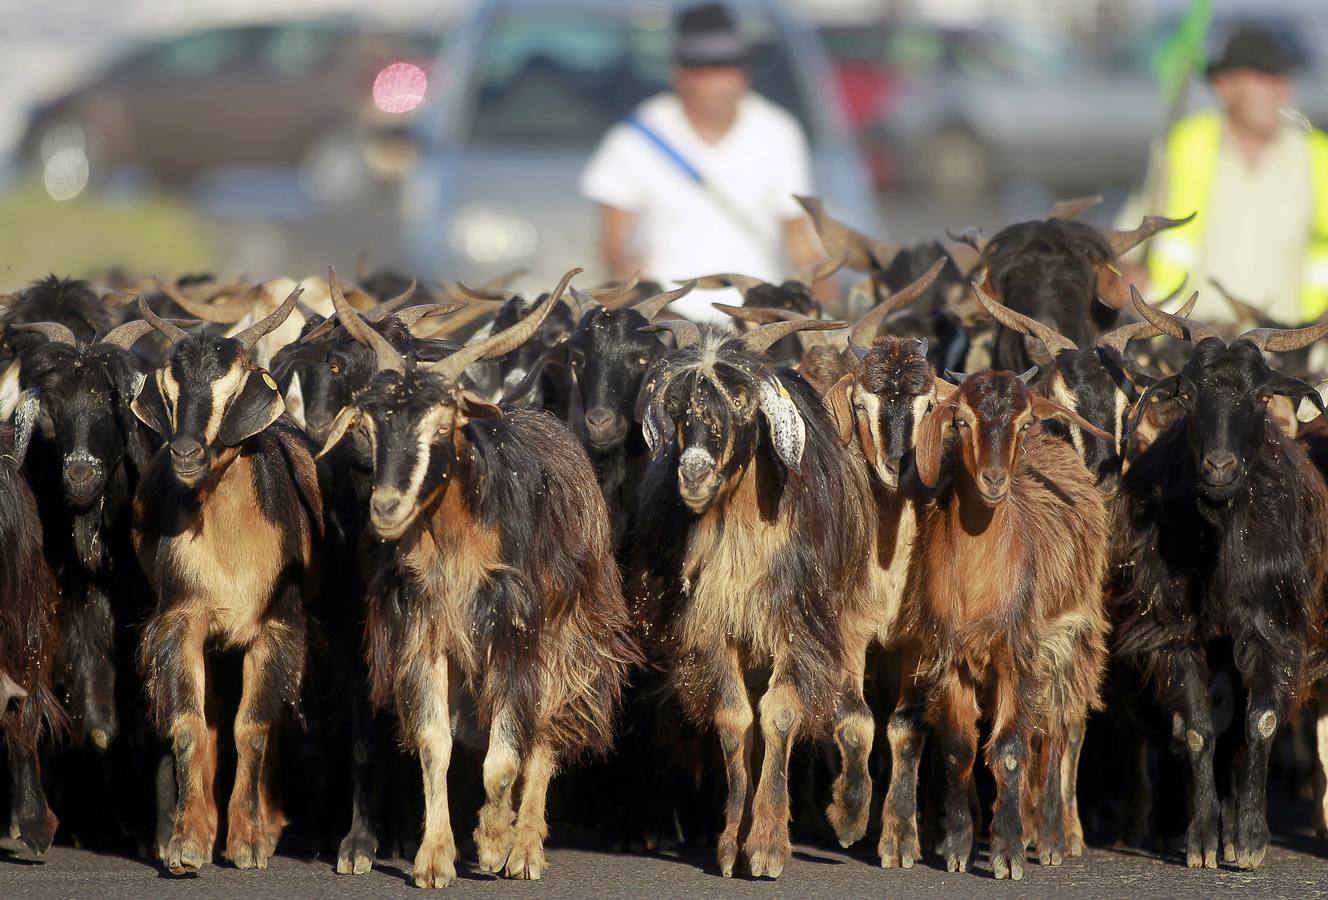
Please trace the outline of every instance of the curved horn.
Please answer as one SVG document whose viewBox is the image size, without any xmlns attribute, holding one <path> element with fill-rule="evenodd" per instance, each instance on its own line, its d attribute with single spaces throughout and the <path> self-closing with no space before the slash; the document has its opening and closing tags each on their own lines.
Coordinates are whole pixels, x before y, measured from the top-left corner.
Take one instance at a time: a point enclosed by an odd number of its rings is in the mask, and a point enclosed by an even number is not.
<svg viewBox="0 0 1328 900">
<path fill-rule="evenodd" d="M 746 349 L 762 353 L 778 341 L 792 334 L 807 331 L 827 331 L 848 328 L 848 323 L 839 321 L 804 318 L 796 321 L 786 321 L 763 325 L 753 330 L 740 335 L 738 339 Z"/>
<path fill-rule="evenodd" d="M 173 345 L 182 339 L 188 337 L 187 332 L 170 322 L 159 317 L 152 311 L 145 298 L 140 295 L 138 299 L 139 313 L 141 318 L 147 322 L 167 339 L 169 343 Z"/>
<path fill-rule="evenodd" d="M 136 304 L 138 294 L 129 292 L 115 290 L 111 290 L 103 294 L 101 298 L 102 303 L 114 309 L 122 309 Z"/>
<path fill-rule="evenodd" d="M 214 292 L 209 300 L 200 300 L 189 296 L 175 284 L 165 282 L 159 278 L 154 277 L 153 281 L 161 292 L 192 316 L 199 319 L 217 324 L 233 324 L 240 321 L 253 307 L 258 301 L 261 295 L 261 284 L 248 287 L 242 294 L 225 301 L 215 300 L 228 292 L 230 288 L 223 286 Z M 243 286 L 237 282 L 234 287 Z"/>
<path fill-rule="evenodd" d="M 102 337 L 99 342 L 116 346 L 127 351 L 148 332 L 154 330 L 153 324 L 142 319 L 138 319 L 118 326 Z M 182 326 L 199 324 L 197 320 L 167 320 L 171 325 Z"/>
<path fill-rule="evenodd" d="M 970 285 L 979 303 L 999 324 L 1012 331 L 1035 338 L 1043 344 L 1053 359 L 1063 350 L 1073 351 L 1078 349 L 1074 342 L 1062 335 L 1054 329 L 1037 320 L 1017 312 L 999 303 L 986 294 L 976 281 L 971 281 Z"/>
<path fill-rule="evenodd" d="M 570 281 L 583 270 L 578 267 L 565 273 L 554 292 L 522 319 L 506 329 L 483 340 L 465 346 L 455 353 L 434 364 L 431 369 L 447 381 L 455 383 L 471 364 L 486 357 L 504 355 L 519 346 L 534 335 L 552 309 L 560 303 Z"/>
<path fill-rule="evenodd" d="M 28 323 L 16 324 L 9 326 L 12 330 L 43 334 L 48 341 L 72 345 L 77 345 L 77 338 L 69 328 L 61 323 L 51 322 Z"/>
<path fill-rule="evenodd" d="M 1096 342 L 1098 346 L 1110 348 L 1123 355 L 1127 343 L 1135 340 L 1156 337 L 1164 333 L 1148 321 L 1131 323 L 1117 328 L 1100 336 Z M 1189 316 L 1197 302 L 1198 291 L 1194 291 L 1189 299 L 1174 315 L 1184 318 Z M 1170 301 L 1173 297 L 1169 296 L 1158 303 L 1158 307 Z"/>
<path fill-rule="evenodd" d="M 696 286 L 705 289 L 719 289 L 732 286 L 745 295 L 751 290 L 768 283 L 756 277 L 732 273 L 717 273 L 698 277 L 694 279 Z"/>
<path fill-rule="evenodd" d="M 452 291 L 460 295 L 457 299 L 495 303 L 504 303 L 516 295 L 512 292 L 505 290 L 494 290 L 470 288 L 460 281 L 448 284 L 444 282 L 444 290 L 451 295 Z"/>
<path fill-rule="evenodd" d="M 807 316 L 793 310 L 765 307 L 736 306 L 720 303 L 712 303 L 712 307 L 738 320 L 758 325 L 764 325 L 785 321 L 818 321 L 815 317 Z M 805 331 L 800 335 L 804 348 L 829 344 L 831 339 L 826 334 L 816 331 Z"/>
<path fill-rule="evenodd" d="M 384 301 L 361 313 L 362 318 L 370 322 L 379 322 L 402 307 L 414 295 L 418 282 L 413 278 L 406 289 L 402 292 L 388 300 Z"/>
<path fill-rule="evenodd" d="M 1159 231 L 1186 224 L 1194 218 L 1196 213 L 1179 219 L 1173 219 L 1162 216 L 1145 216 L 1140 225 L 1133 230 L 1105 230 L 1104 235 L 1111 247 L 1114 257 L 1118 257 L 1132 249 L 1143 241 L 1149 239 Z"/>
<path fill-rule="evenodd" d="M 398 312 L 395 317 L 409 329 L 413 328 L 420 319 L 428 317 L 435 317 L 440 318 L 452 314 L 462 308 L 460 304 L 450 303 L 433 303 L 414 306 Z"/>
<path fill-rule="evenodd" d="M 934 262 L 924 274 L 871 309 L 854 325 L 849 337 L 850 346 L 861 356 L 876 337 L 881 324 L 894 312 L 913 302 L 932 285 L 945 265 L 945 258 L 943 257 Z"/>
<path fill-rule="evenodd" d="M 844 256 L 832 256 L 820 262 L 802 267 L 794 277 L 795 280 L 807 286 L 811 286 L 835 274 L 845 263 Z"/>
<path fill-rule="evenodd" d="M 1316 322 L 1308 326 L 1294 329 L 1272 328 L 1258 328 L 1252 329 L 1239 336 L 1238 340 L 1243 339 L 1252 343 L 1261 350 L 1282 353 L 1292 352 L 1308 346 L 1328 334 L 1328 312 Z"/>
<path fill-rule="evenodd" d="M 1282 326 L 1263 311 L 1248 303 L 1235 297 L 1217 279 L 1209 278 L 1209 282 L 1236 313 L 1261 328 L 1277 328 Z"/>
<path fill-rule="evenodd" d="M 235 335 L 234 339 L 242 345 L 246 350 L 252 349 L 259 339 L 275 330 L 283 324 L 293 310 L 297 301 L 304 291 L 303 287 L 295 287 L 277 309 L 267 316 Z"/>
<path fill-rule="evenodd" d="M 1020 381 L 1026 385 L 1030 382 L 1032 378 L 1036 376 L 1040 367 L 1035 364 L 1030 368 L 1017 376 Z"/>
<path fill-rule="evenodd" d="M 1070 220 L 1076 218 L 1091 209 L 1102 203 L 1104 197 L 1100 194 L 1054 201 L 1047 218 L 1052 219 Z"/>
<path fill-rule="evenodd" d="M 639 271 L 620 284 L 576 293 L 583 293 L 596 303 L 608 309 L 615 309 L 631 301 L 635 296 L 641 275 Z"/>
<path fill-rule="evenodd" d="M 350 336 L 375 352 L 377 367 L 380 371 L 392 371 L 404 374 L 405 365 L 401 355 L 386 339 L 367 323 L 352 306 L 342 290 L 334 270 L 330 266 L 328 278 L 329 288 L 337 319 Z"/>
<path fill-rule="evenodd" d="M 953 371 L 949 369 L 945 369 L 944 372 L 945 377 L 956 384 L 961 384 L 970 376 L 967 374 Z"/>
<path fill-rule="evenodd" d="M 1171 314 L 1150 305 L 1142 297 L 1133 283 L 1130 287 L 1131 299 L 1137 314 L 1163 334 L 1196 344 L 1209 337 L 1220 337 L 1216 331 L 1209 326 L 1182 316 Z"/>
<path fill-rule="evenodd" d="M 819 198 L 795 195 L 795 199 L 809 215 L 827 253 L 833 258 L 842 258 L 848 268 L 863 271 L 888 267 L 903 247 L 899 245 L 877 240 L 864 235 L 825 213 L 823 205 Z"/>
<path fill-rule="evenodd" d="M 946 236 L 957 243 L 968 247 L 980 254 L 984 252 L 989 241 L 976 226 L 971 226 L 956 234 L 946 227 L 945 232 Z"/>
<path fill-rule="evenodd" d="M 649 321 L 662 312 L 669 304 L 686 295 L 700 284 L 699 278 L 682 283 L 680 287 L 673 290 L 656 294 L 635 304 L 631 308 L 640 314 Z"/>
<path fill-rule="evenodd" d="M 701 337 L 700 329 L 695 323 L 685 320 L 666 320 L 638 328 L 638 332 L 647 333 L 658 333 L 667 331 L 674 336 L 676 348 L 681 349 L 690 346 L 700 341 Z"/>
</svg>

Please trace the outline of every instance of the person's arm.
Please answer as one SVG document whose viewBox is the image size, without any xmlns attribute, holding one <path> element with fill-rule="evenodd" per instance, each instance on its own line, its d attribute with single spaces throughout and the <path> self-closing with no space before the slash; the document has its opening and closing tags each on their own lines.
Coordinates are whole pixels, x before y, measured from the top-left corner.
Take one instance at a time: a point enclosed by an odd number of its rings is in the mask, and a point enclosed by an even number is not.
<svg viewBox="0 0 1328 900">
<path fill-rule="evenodd" d="M 641 270 L 640 259 L 630 252 L 630 242 L 637 217 L 635 213 L 605 204 L 599 204 L 599 243 L 601 256 L 612 278 L 619 281 L 625 281 Z"/>
</svg>

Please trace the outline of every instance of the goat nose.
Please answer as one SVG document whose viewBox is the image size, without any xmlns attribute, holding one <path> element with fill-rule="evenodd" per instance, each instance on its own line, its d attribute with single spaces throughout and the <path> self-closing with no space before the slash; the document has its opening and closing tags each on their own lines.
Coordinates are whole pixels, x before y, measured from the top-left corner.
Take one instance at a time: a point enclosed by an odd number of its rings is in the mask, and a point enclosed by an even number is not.
<svg viewBox="0 0 1328 900">
<path fill-rule="evenodd" d="M 1209 476 L 1222 479 L 1229 478 L 1234 471 L 1237 461 L 1235 454 L 1230 451 L 1214 451 L 1204 455 L 1203 465 L 1206 472 Z"/>
<path fill-rule="evenodd" d="M 885 469 L 891 474 L 897 476 L 901 466 L 902 456 L 888 456 L 885 461 Z"/>
<path fill-rule="evenodd" d="M 605 407 L 595 407 L 588 410 L 585 414 L 586 424 L 589 430 L 599 432 L 607 431 L 613 426 L 616 416 L 613 410 Z"/>
<path fill-rule="evenodd" d="M 981 473 L 981 480 L 985 489 L 989 493 L 998 493 L 1003 489 L 1008 479 L 1007 473 L 1003 471 L 986 470 Z"/>
<path fill-rule="evenodd" d="M 68 464 L 65 468 L 65 475 L 68 481 L 75 484 L 84 484 L 92 480 L 95 474 L 95 469 L 90 463 L 83 461 L 76 461 Z"/>
<path fill-rule="evenodd" d="M 173 457 L 182 462 L 194 462 L 200 460 L 203 455 L 204 448 L 198 441 L 186 438 L 172 441 L 170 447 Z"/>
<path fill-rule="evenodd" d="M 371 499 L 371 512 L 376 518 L 391 519 L 400 508 L 402 501 L 401 495 L 394 493 L 385 493 L 375 492 Z"/>
</svg>

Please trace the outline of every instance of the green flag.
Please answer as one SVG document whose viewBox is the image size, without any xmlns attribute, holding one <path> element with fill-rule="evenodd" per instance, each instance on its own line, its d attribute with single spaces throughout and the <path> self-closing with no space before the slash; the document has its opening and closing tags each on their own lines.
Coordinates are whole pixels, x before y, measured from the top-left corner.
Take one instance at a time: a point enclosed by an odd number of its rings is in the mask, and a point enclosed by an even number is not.
<svg viewBox="0 0 1328 900">
<path fill-rule="evenodd" d="M 1153 67 L 1169 103 L 1175 103 L 1191 75 L 1197 71 L 1202 71 L 1206 63 L 1206 35 L 1212 15 L 1212 0 L 1191 0 L 1189 7 L 1175 30 L 1156 50 L 1152 59 Z"/>
</svg>

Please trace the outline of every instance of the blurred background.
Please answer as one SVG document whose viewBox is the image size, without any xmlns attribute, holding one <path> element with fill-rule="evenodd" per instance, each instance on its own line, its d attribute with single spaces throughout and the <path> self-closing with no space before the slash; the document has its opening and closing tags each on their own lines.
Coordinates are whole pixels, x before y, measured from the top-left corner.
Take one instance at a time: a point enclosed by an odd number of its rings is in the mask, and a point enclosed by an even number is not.
<svg viewBox="0 0 1328 900">
<path fill-rule="evenodd" d="M 0 291 L 49 272 L 80 275 L 117 267 L 150 272 L 214 272 L 255 277 L 321 272 L 326 265 L 402 266 L 423 276 L 478 280 L 519 267 L 540 274 L 594 262 L 594 210 L 576 194 L 576 176 L 605 130 L 668 81 L 674 0 L 387 0 L 381 2 L 217 0 L 0 0 Z M 809 136 L 816 188 L 833 214 L 879 234 L 910 241 L 975 224 L 987 228 L 1044 214 L 1052 197 L 1101 192 L 1107 201 L 1091 215 L 1106 222 L 1138 183 L 1169 114 L 1158 61 L 1188 4 L 1179 0 L 734 0 L 729 4 L 756 45 L 754 88 L 792 113 Z M 1296 87 L 1302 113 L 1318 127 L 1328 126 L 1328 3 L 1323 0 L 1214 0 L 1208 44 L 1218 45 L 1235 23 L 1253 19 L 1282 35 L 1307 62 Z M 1182 102 L 1189 111 L 1212 104 L 1201 78 L 1190 78 Z"/>
</svg>

